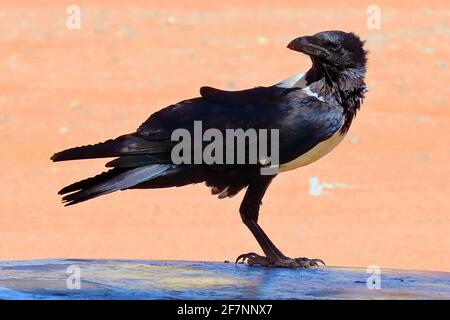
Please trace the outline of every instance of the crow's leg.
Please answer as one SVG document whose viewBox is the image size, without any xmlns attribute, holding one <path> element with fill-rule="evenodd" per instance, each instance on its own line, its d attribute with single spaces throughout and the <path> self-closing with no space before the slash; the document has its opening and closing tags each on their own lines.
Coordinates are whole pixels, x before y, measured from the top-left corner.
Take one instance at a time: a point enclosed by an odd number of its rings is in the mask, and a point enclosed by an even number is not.
<svg viewBox="0 0 450 320">
<path fill-rule="evenodd" d="M 251 253 L 240 255 L 236 260 L 236 262 L 242 261 L 243 262 L 247 261 L 248 265 L 274 266 L 279 267 L 291 267 L 289 268 L 318 266 L 320 263 L 325 264 L 322 260 L 318 259 L 298 258 L 294 259 L 287 257 L 276 247 L 263 230 L 257 223 L 261 201 L 274 176 L 258 176 L 248 187 L 240 208 L 241 217 L 243 222 L 250 230 L 259 244 L 266 256 L 261 256 L 255 253 Z"/>
<path fill-rule="evenodd" d="M 280 267 L 299 268 L 297 267 L 306 268 L 312 266 L 319 266 L 320 263 L 325 265 L 325 263 L 320 259 L 297 258 L 293 259 L 285 256 L 273 243 L 258 224 L 253 220 L 244 222 L 256 239 L 264 252 L 266 256 L 261 256 L 255 253 L 241 254 L 236 260 L 236 262 L 242 261 L 243 262 L 247 261 L 248 265 L 273 266 Z"/>
</svg>

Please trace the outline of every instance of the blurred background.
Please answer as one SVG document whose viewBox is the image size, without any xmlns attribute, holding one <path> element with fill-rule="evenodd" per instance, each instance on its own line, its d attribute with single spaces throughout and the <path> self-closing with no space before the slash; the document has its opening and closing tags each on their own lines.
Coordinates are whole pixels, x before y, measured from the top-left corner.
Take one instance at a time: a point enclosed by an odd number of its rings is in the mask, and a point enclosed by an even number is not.
<svg viewBox="0 0 450 320">
<path fill-rule="evenodd" d="M 322 258 L 330 265 L 415 269 L 450 271 L 450 144 L 449 67 L 450 13 L 448 1 L 328 1 L 99 1 L 3 0 L 0 9 L 0 144 L 2 152 L 0 159 L 0 259 L 79 258 L 173 259 L 182 260 L 233 260 L 241 253 L 261 250 L 241 221 L 238 210 L 243 193 L 231 199 L 217 200 L 203 184 L 180 189 L 120 191 L 67 209 L 63 207 L 56 193 L 62 186 L 102 171 L 105 160 L 51 163 L 49 157 L 55 152 L 69 147 L 97 142 L 133 131 L 153 112 L 169 104 L 198 95 L 199 86 L 206 85 L 232 90 L 272 84 L 310 67 L 307 56 L 286 49 L 287 43 L 295 37 L 332 29 L 357 32 L 365 40 L 370 51 L 367 81 L 370 91 L 344 142 L 330 154 L 312 165 L 278 176 L 265 197 L 259 222 L 286 255 Z M 81 29 L 67 29 L 67 8 L 71 3 L 81 8 Z M 376 5 L 381 11 L 381 28 L 368 28 L 369 5 Z"/>
</svg>

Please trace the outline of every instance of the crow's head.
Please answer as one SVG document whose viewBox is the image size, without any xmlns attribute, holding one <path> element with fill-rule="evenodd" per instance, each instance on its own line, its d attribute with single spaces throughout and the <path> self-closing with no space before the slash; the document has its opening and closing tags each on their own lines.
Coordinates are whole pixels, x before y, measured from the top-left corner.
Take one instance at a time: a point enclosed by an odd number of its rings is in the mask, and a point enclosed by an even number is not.
<svg viewBox="0 0 450 320">
<path fill-rule="evenodd" d="M 360 40 L 358 36 L 353 33 L 348 33 L 340 31 L 324 31 L 311 36 L 300 37 L 295 39 L 288 44 L 289 49 L 301 52 L 309 55 L 314 62 L 320 62 L 340 70 L 351 68 L 364 68 L 366 64 L 367 58 L 366 59 L 367 52 L 363 49 L 364 42 Z"/>
</svg>

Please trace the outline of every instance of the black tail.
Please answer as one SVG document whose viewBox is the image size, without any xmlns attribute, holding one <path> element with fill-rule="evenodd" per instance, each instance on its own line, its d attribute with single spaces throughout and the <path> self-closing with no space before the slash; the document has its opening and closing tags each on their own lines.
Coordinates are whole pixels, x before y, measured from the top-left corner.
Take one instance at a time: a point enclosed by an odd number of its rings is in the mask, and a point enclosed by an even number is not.
<svg viewBox="0 0 450 320">
<path fill-rule="evenodd" d="M 130 188 L 145 181 L 151 180 L 157 177 L 163 176 L 176 166 L 168 164 L 152 164 L 135 168 L 115 168 L 91 178 L 90 178 L 77 182 L 65 187 L 59 191 L 59 194 L 64 195 L 63 200 L 66 206 L 75 204 L 81 202 L 116 191 Z"/>
<path fill-rule="evenodd" d="M 52 161 L 60 161 L 84 159 L 100 158 L 121 156 L 128 155 L 151 154 L 155 154 L 167 152 L 172 146 L 166 141 L 154 141 L 146 140 L 135 134 L 126 134 L 115 139 L 96 144 L 72 148 L 54 154 L 51 158 Z"/>
<path fill-rule="evenodd" d="M 63 188 L 58 194 L 64 195 L 63 201 L 67 205 L 71 205 L 119 190 L 130 188 L 143 182 L 149 181 L 159 176 L 163 176 L 171 171 L 169 170 L 175 166 L 164 161 L 170 153 L 171 141 L 155 141 L 147 140 L 135 133 L 121 136 L 115 139 L 96 144 L 72 148 L 57 153 L 52 156 L 50 160 L 59 161 L 113 157 L 120 157 L 112 161 L 107 165 L 116 167 L 108 171 L 98 175 L 72 184 Z"/>
</svg>

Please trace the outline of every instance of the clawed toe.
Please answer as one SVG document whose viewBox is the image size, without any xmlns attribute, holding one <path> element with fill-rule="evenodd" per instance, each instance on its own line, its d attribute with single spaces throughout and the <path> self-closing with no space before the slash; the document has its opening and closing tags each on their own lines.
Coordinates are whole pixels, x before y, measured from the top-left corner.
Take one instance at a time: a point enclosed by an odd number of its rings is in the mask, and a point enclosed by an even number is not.
<svg viewBox="0 0 450 320">
<path fill-rule="evenodd" d="M 319 259 L 310 259 L 303 257 L 301 258 L 296 258 L 295 261 L 303 268 L 307 268 L 311 266 L 319 267 L 321 263 L 324 267 L 325 266 L 325 262 L 323 260 Z"/>
<path fill-rule="evenodd" d="M 263 256 L 261 256 L 253 252 L 251 252 L 246 254 L 242 254 L 236 258 L 236 263 L 242 262 L 243 263 L 247 262 L 248 265 L 251 266 L 255 265 L 268 266 L 272 263 L 269 259 Z"/>
<path fill-rule="evenodd" d="M 236 264 L 240 262 L 243 263 L 245 263 L 245 260 L 254 255 L 255 255 L 257 254 L 252 252 L 250 253 L 242 254 L 237 257 L 235 262 Z"/>
</svg>

